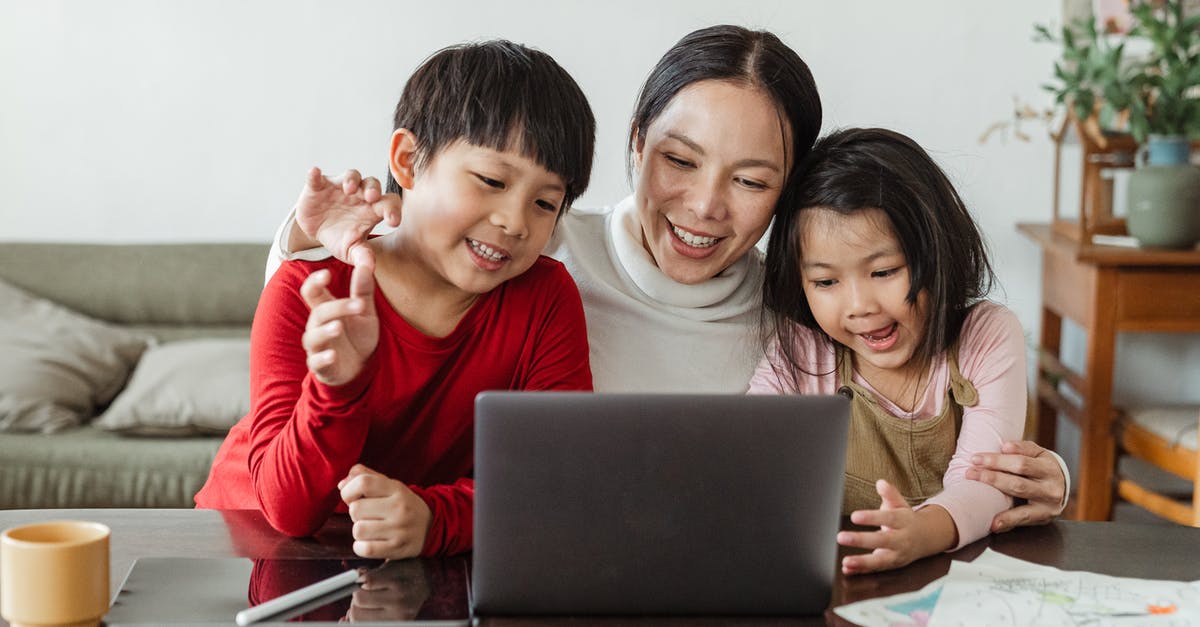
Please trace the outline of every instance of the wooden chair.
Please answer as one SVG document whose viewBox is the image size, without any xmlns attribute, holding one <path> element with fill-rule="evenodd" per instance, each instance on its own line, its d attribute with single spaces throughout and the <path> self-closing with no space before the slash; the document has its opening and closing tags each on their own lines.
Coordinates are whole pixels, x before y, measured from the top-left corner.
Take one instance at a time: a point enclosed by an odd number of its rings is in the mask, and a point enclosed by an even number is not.
<svg viewBox="0 0 1200 627">
<path fill-rule="evenodd" d="M 1200 527 L 1200 475 L 1200 459 L 1197 454 L 1198 431 L 1200 427 L 1200 406 L 1165 406 L 1128 409 L 1119 413 L 1115 426 L 1119 449 L 1118 460 L 1122 454 L 1135 457 L 1192 484 L 1190 496 L 1172 495 L 1118 470 L 1116 480 L 1118 497 L 1163 518 L 1182 525 Z"/>
</svg>

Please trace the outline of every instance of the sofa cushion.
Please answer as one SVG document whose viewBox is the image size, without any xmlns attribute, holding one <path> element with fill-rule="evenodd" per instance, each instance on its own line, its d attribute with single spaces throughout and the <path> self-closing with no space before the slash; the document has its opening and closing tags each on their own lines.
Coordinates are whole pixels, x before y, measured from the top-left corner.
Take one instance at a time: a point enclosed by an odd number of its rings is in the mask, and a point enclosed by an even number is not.
<svg viewBox="0 0 1200 627">
<path fill-rule="evenodd" d="M 241 418 L 249 412 L 249 339 L 200 339 L 167 343 L 151 347 L 142 357 L 127 385 L 95 424 L 102 428 L 131 434 L 164 436 L 183 435 L 224 434 Z"/>
<path fill-rule="evenodd" d="M 194 508 L 193 496 L 205 482 L 211 463 L 223 439 L 211 436 L 184 438 L 135 438 L 99 429 L 91 424 L 49 435 L 28 433 L 10 433 L 0 437 L 0 509 L 129 507 Z"/>
<path fill-rule="evenodd" d="M 37 431 L 48 433 L 81 424 L 93 416 L 97 409 L 108 404 L 122 387 L 140 356 L 153 340 L 151 336 L 119 328 L 42 299 L 0 280 L 0 355 L 4 356 L 0 361 L 0 431 Z"/>
</svg>

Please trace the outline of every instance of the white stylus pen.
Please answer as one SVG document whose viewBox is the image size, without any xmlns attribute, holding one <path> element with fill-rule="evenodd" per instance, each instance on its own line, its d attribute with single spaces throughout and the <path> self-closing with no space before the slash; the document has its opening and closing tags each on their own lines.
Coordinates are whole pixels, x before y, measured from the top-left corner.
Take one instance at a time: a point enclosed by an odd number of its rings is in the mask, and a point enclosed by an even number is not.
<svg viewBox="0 0 1200 627">
<path fill-rule="evenodd" d="M 248 625 L 293 608 L 324 595 L 359 581 L 360 574 L 357 569 L 352 569 L 317 582 L 244 610 L 238 612 L 235 617 L 236 624 L 240 626 Z"/>
</svg>

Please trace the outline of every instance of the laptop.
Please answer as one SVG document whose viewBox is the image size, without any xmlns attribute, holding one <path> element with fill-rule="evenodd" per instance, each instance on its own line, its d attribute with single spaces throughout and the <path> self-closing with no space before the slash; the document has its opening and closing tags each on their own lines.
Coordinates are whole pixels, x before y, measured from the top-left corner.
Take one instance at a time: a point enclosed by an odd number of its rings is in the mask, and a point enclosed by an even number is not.
<svg viewBox="0 0 1200 627">
<path fill-rule="evenodd" d="M 827 608 L 835 575 L 845 456 L 849 425 L 849 400 L 840 396 L 800 396 L 620 394 L 561 392 L 484 392 L 476 398 L 474 538 L 471 596 L 474 615 L 813 615 Z"/>
</svg>

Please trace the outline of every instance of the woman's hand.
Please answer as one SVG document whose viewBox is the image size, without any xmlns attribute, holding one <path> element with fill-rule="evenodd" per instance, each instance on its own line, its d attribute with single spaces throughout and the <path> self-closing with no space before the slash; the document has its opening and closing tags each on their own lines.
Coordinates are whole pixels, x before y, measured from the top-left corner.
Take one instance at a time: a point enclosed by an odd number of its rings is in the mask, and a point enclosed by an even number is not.
<svg viewBox="0 0 1200 627">
<path fill-rule="evenodd" d="M 880 527 L 879 531 L 862 532 L 842 531 L 837 534 L 837 542 L 844 546 L 872 550 L 869 554 L 850 555 L 843 558 L 842 573 L 850 575 L 894 569 L 904 566 L 917 559 L 949 549 L 957 543 L 957 530 L 948 512 L 939 506 L 930 506 L 914 512 L 897 489 L 885 480 L 876 481 L 876 489 L 881 498 L 881 508 L 877 510 L 859 510 L 851 513 L 851 522 L 861 526 Z"/>
<path fill-rule="evenodd" d="M 296 204 L 295 221 L 289 234 L 288 250 L 295 251 L 322 245 L 336 258 L 346 263 L 351 263 L 353 249 L 360 248 L 370 250 L 364 245 L 372 229 L 382 221 L 393 227 L 400 225 L 402 201 L 398 194 L 381 194 L 380 182 L 373 177 L 363 179 L 357 170 L 347 170 L 339 180 L 332 180 L 324 176 L 318 167 L 314 167 L 309 171 L 304 188 Z"/>
<path fill-rule="evenodd" d="M 363 246 L 355 251 L 356 263 L 351 276 L 350 296 L 346 298 L 337 299 L 327 290 L 331 276 L 328 270 L 315 271 L 303 283 L 300 292 L 311 312 L 301 341 L 306 352 L 308 369 L 323 383 L 336 386 L 348 383 L 361 373 L 368 359 L 378 345 L 379 335 L 379 324 L 374 302 L 373 256 L 368 255 L 369 248 Z"/>
<path fill-rule="evenodd" d="M 392 479 L 361 464 L 356 464 L 338 485 L 342 500 L 349 505 L 349 513 L 353 523 L 353 550 L 357 555 L 368 558 L 400 559 L 418 556 L 423 549 L 433 515 L 425 501 L 402 482 Z"/>
<path fill-rule="evenodd" d="M 991 527 L 992 532 L 1003 532 L 1018 526 L 1045 524 L 1051 521 L 1061 513 L 1067 488 L 1062 468 L 1052 452 L 1030 441 L 1004 442 L 1000 453 L 978 454 L 972 457 L 973 467 L 966 470 L 966 477 L 992 486 L 1011 497 L 1023 499 L 1025 503 L 995 515 Z"/>
</svg>

